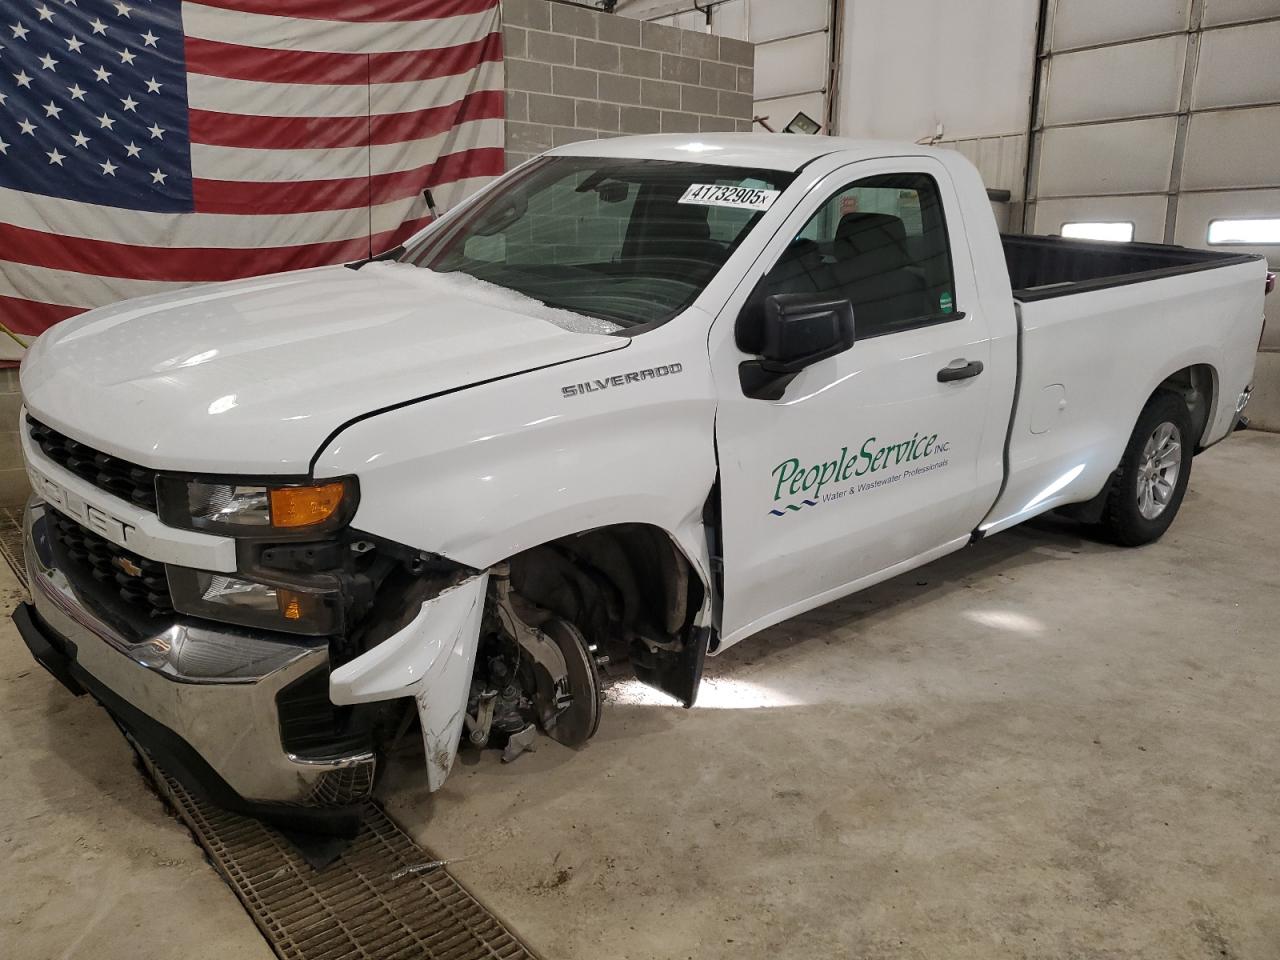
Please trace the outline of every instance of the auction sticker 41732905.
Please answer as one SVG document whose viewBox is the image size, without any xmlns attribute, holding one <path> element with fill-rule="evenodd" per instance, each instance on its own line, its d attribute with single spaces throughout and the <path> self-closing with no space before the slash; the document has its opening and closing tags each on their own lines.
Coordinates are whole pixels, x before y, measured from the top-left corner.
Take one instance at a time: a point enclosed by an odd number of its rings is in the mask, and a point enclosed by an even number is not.
<svg viewBox="0 0 1280 960">
<path fill-rule="evenodd" d="M 706 206 L 729 207 L 763 211 L 768 209 L 779 195 L 781 191 L 746 187 L 706 184 L 691 184 L 679 199 L 679 204 L 693 204 Z"/>
</svg>

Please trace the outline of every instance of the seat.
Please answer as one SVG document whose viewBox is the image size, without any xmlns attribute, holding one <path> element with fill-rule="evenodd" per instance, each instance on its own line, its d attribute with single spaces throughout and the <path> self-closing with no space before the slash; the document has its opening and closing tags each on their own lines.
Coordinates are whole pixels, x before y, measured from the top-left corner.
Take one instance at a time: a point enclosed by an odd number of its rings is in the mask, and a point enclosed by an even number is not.
<svg viewBox="0 0 1280 960">
<path fill-rule="evenodd" d="M 703 269 L 717 265 L 722 258 L 723 246 L 711 239 L 706 207 L 694 204 L 680 204 L 676 195 L 653 197 L 649 202 L 642 219 L 633 217 L 624 246 L 624 256 L 672 261 L 687 268 Z"/>
<path fill-rule="evenodd" d="M 928 295 L 926 279 L 918 269 L 908 248 L 905 226 L 900 218 L 887 214 L 856 212 L 841 217 L 832 245 L 828 266 L 834 287 L 852 302 L 859 329 L 872 332 L 892 326 L 895 322 L 928 315 L 933 312 Z"/>
<path fill-rule="evenodd" d="M 814 294 L 827 293 L 834 283 L 818 243 L 801 236 L 790 243 L 768 275 L 769 294 L 791 294 L 795 293 Z"/>
</svg>

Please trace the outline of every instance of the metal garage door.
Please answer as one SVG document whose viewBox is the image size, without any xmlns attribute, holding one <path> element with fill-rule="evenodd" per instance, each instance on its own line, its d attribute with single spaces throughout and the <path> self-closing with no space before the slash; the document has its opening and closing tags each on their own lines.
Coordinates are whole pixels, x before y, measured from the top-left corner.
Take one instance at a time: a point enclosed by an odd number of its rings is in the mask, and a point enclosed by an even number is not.
<svg viewBox="0 0 1280 960">
<path fill-rule="evenodd" d="M 1280 264 L 1280 22 L 1280 0 L 1046 0 L 1028 177 L 1027 230 L 1039 233 L 1059 233 L 1066 224 L 1097 223 L 1133 224 L 1133 239 L 1209 247 L 1211 225 L 1216 221 L 1213 240 L 1268 256 L 1273 266 Z M 1280 349 L 1280 298 L 1270 298 L 1266 344 Z"/>
</svg>

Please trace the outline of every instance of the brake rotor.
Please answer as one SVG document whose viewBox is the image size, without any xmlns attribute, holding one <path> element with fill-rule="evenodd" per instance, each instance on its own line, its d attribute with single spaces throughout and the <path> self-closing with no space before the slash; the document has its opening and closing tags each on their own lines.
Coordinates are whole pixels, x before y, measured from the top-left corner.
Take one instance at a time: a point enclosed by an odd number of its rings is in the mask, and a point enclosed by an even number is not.
<svg viewBox="0 0 1280 960">
<path fill-rule="evenodd" d="M 597 732 L 601 716 L 604 693 L 594 655 L 582 633 L 569 622 L 558 618 L 551 618 L 540 625 L 541 631 L 554 642 L 564 658 L 571 702 L 559 713 L 555 723 L 546 731 L 550 737 L 567 746 L 575 747 L 583 744 Z"/>
</svg>

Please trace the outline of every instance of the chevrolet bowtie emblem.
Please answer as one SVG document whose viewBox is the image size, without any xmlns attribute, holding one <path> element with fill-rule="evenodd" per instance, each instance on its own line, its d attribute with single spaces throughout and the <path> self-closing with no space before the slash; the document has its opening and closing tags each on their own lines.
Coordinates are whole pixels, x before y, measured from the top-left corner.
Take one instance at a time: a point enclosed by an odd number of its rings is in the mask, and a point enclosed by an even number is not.
<svg viewBox="0 0 1280 960">
<path fill-rule="evenodd" d="M 127 575 L 131 577 L 139 577 L 142 572 L 142 568 L 127 557 L 121 556 L 112 557 L 111 563 Z"/>
</svg>

